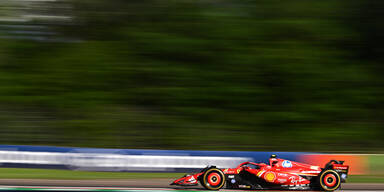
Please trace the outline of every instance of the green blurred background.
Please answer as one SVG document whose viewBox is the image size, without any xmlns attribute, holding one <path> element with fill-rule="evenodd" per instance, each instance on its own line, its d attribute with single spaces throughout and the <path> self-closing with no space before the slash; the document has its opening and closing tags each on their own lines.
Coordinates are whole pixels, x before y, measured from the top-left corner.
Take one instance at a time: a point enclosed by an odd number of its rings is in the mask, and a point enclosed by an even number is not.
<svg viewBox="0 0 384 192">
<path fill-rule="evenodd" d="M 31 1 L 1 0 L 0 8 L 0 144 L 49 145 L 86 147 L 217 150 L 371 152 L 382 152 L 384 145 L 384 88 L 384 48 L 383 1 L 345 0 L 292 0 L 288 1 L 274 0 L 214 0 L 210 1 L 190 0 L 105 0 Z"/>
</svg>

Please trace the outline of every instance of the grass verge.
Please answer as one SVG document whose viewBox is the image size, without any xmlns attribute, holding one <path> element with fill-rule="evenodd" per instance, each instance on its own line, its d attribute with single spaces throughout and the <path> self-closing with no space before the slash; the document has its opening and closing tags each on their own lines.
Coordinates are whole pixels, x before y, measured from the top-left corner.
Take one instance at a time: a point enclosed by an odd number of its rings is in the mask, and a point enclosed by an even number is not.
<svg viewBox="0 0 384 192">
<path fill-rule="evenodd" d="M 97 179 L 144 179 L 149 178 L 147 179 L 160 178 L 178 178 L 184 175 L 181 173 L 142 173 L 120 172 L 98 172 L 80 171 L 64 170 L 42 169 L 33 169 L 11 168 L 0 168 L 0 179 L 50 179 L 55 180 L 53 179 L 61 180 L 59 179 L 68 180 L 83 180 L 90 179 L 88 180 Z"/>
<path fill-rule="evenodd" d="M 350 175 L 348 179 L 347 180 L 348 183 L 384 183 L 384 175 Z"/>
</svg>

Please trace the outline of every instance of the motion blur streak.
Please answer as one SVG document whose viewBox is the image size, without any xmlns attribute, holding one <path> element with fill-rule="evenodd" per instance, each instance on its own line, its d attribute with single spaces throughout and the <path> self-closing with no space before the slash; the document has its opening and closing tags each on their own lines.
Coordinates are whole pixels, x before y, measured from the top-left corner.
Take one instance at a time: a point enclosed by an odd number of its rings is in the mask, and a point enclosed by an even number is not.
<svg viewBox="0 0 384 192">
<path fill-rule="evenodd" d="M 44 41 L 46 42 L 51 41 L 65 41 L 70 42 L 69 38 L 64 39 L 53 29 L 59 26 L 71 24 L 73 17 L 71 14 L 72 9 L 70 5 L 67 1 L 59 0 L 2 0 L 0 3 L 0 38 L 7 39 L 29 40 Z"/>
<path fill-rule="evenodd" d="M 365 152 L 382 152 L 384 145 L 384 88 L 383 64 L 384 24 L 383 1 L 351 0 L 261 0 L 257 1 L 225 0 L 203 1 L 191 0 L 0 0 L 0 144 L 13 144 L 142 149 L 177 149 L 255 151 Z"/>
<path fill-rule="evenodd" d="M 99 171 L 172 171 L 176 168 L 180 168 L 189 169 L 194 168 L 201 169 L 209 165 L 214 165 L 225 168 L 236 166 L 242 162 L 251 160 L 250 158 L 234 157 L 218 157 L 196 156 L 166 156 L 144 155 L 122 155 L 114 154 L 92 153 L 66 153 L 44 152 L 30 152 L 8 151 L 0 151 L 0 163 L 24 164 L 35 165 L 43 164 L 44 165 L 64 165 L 73 169 Z"/>
<path fill-rule="evenodd" d="M 349 154 L 304 154 L 306 155 L 301 155 L 300 159 L 302 162 L 309 163 L 320 166 L 325 165 L 331 159 L 339 159 L 345 161 L 345 164 L 349 165 L 351 168 L 348 172 L 352 175 L 359 175 L 370 174 L 369 172 L 369 168 L 368 157 L 363 155 Z"/>
</svg>

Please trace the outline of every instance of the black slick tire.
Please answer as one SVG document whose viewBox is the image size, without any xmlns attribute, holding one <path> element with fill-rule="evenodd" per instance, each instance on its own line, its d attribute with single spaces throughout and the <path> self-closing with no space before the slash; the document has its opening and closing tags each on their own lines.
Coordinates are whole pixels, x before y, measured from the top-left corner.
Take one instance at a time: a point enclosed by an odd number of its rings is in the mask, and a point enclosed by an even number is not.
<svg viewBox="0 0 384 192">
<path fill-rule="evenodd" d="M 206 170 L 203 175 L 202 175 L 200 180 L 201 184 L 205 189 L 212 190 L 218 190 L 222 188 L 224 186 L 225 182 L 225 177 L 224 172 L 219 169 L 215 168 L 211 168 L 207 170 Z"/>
<path fill-rule="evenodd" d="M 336 190 L 340 187 L 341 181 L 339 174 L 336 171 L 328 169 L 321 172 L 319 175 L 317 182 L 319 189 L 323 191 L 332 191 Z"/>
</svg>

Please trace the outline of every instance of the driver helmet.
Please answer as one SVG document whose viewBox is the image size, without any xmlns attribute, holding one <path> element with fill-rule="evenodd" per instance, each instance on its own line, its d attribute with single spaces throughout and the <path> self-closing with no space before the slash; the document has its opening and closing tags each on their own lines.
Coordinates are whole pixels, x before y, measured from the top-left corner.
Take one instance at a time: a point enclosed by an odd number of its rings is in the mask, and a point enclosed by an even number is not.
<svg viewBox="0 0 384 192">
<path fill-rule="evenodd" d="M 270 161 L 270 165 L 273 166 L 277 165 L 275 164 L 278 163 L 278 161 L 276 157 L 278 157 L 274 154 L 272 154 L 269 160 Z"/>
</svg>

